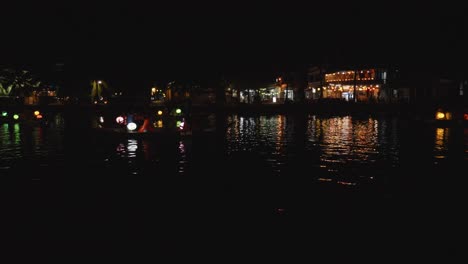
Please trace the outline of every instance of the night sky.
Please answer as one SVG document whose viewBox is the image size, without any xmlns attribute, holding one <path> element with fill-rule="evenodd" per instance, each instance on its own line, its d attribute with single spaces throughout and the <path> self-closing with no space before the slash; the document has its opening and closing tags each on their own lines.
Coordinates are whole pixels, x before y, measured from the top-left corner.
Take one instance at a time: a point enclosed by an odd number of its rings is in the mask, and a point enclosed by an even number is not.
<svg viewBox="0 0 468 264">
<path fill-rule="evenodd" d="M 2 51 L 3 64 L 26 65 L 35 68 L 37 72 L 46 72 L 57 62 L 64 62 L 69 80 L 78 82 L 92 78 L 108 79 L 117 86 L 142 88 L 154 82 L 174 79 L 189 80 L 210 80 L 223 77 L 246 85 L 265 83 L 281 72 L 299 70 L 310 64 L 327 63 L 342 65 L 374 63 L 388 63 L 435 69 L 443 73 L 455 70 L 461 72 L 458 62 L 466 60 L 467 20 L 464 15 L 466 9 L 454 7 L 446 8 L 427 3 L 410 7 L 395 2 L 384 4 L 358 2 L 321 4 L 312 2 L 307 5 L 291 4 L 223 2 L 213 3 L 206 2 L 162 4 L 129 2 L 95 3 L 44 2 L 24 4 L 9 4 L 3 8 L 2 21 Z"/>
</svg>

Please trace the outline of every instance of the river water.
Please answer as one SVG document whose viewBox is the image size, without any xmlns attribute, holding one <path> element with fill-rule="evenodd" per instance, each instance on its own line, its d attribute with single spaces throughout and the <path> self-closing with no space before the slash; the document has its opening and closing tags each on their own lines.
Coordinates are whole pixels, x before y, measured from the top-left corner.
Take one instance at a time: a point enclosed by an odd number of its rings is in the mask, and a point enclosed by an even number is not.
<svg viewBox="0 0 468 264">
<path fill-rule="evenodd" d="M 132 252 L 132 256 L 143 256 L 153 258 L 191 254 L 204 257 L 219 253 L 227 259 L 243 256 L 287 256 L 345 258 L 349 255 L 366 256 L 370 252 L 395 255 L 425 251 L 429 248 L 453 252 L 458 248 L 443 242 L 449 234 L 456 234 L 460 231 L 462 219 L 456 206 L 462 205 L 463 189 L 458 181 L 465 176 L 468 162 L 468 129 L 459 127 L 439 127 L 420 125 L 390 116 L 244 115 L 206 116 L 207 124 L 219 124 L 217 132 L 169 141 L 147 137 L 121 138 L 101 137 L 84 125 L 74 125 L 75 121 L 59 113 L 48 117 L 48 124 L 0 123 L 0 171 L 6 208 L 11 209 L 13 222 L 19 226 L 13 232 L 16 240 L 45 245 L 35 253 L 49 258 L 72 254 L 107 257 Z M 426 246 L 425 250 L 414 250 L 412 243 Z M 401 239 L 397 245 L 388 242 L 392 239 Z M 358 237 L 366 242 L 357 246 Z M 423 223 L 432 225 L 428 232 Z M 442 215 L 444 221 L 434 220 Z"/>
</svg>

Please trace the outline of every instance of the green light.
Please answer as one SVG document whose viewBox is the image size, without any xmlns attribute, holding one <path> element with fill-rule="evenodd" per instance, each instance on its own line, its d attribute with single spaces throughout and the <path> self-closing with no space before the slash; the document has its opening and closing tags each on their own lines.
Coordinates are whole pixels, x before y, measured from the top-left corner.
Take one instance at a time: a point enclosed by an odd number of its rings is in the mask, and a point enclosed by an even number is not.
<svg viewBox="0 0 468 264">
<path fill-rule="evenodd" d="M 175 112 L 177 113 L 175 114 L 181 114 L 182 112 L 183 111 L 179 108 L 177 108 Z"/>
<path fill-rule="evenodd" d="M 2 111 L 2 116 L 5 117 L 9 114 L 5 111 Z"/>
<path fill-rule="evenodd" d="M 181 121 L 177 121 L 176 123 L 176 127 L 180 127 L 182 122 Z"/>
<path fill-rule="evenodd" d="M 13 119 L 18 120 L 19 119 L 19 115 L 18 114 L 14 114 L 13 117 Z"/>
</svg>

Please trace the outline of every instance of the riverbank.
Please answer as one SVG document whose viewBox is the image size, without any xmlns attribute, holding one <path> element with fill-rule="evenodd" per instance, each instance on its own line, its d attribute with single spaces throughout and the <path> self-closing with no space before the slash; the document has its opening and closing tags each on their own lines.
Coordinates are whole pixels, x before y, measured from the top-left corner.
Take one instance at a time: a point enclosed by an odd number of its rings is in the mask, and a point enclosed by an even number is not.
<svg viewBox="0 0 468 264">
<path fill-rule="evenodd" d="M 436 111 L 442 107 L 446 110 L 454 113 L 454 117 L 461 115 L 462 119 L 468 107 L 461 105 L 441 105 L 436 103 L 416 104 L 390 103 L 358 103 L 325 101 L 323 102 L 300 103 L 284 104 L 230 104 L 220 105 L 214 104 L 182 106 L 183 110 L 191 114 L 210 113 L 221 113 L 232 114 L 234 113 L 252 115 L 250 114 L 302 114 L 306 113 L 313 114 L 351 115 L 362 114 L 380 114 L 402 116 L 413 117 L 417 119 L 434 119 Z M 62 105 L 58 104 L 56 105 L 6 105 L 0 106 L 0 111 L 16 112 L 33 111 L 38 110 L 42 112 L 73 112 L 82 113 L 98 111 L 120 112 L 139 111 L 146 112 L 163 108 L 163 106 L 144 104 L 112 104 L 106 105 L 76 104 Z"/>
</svg>

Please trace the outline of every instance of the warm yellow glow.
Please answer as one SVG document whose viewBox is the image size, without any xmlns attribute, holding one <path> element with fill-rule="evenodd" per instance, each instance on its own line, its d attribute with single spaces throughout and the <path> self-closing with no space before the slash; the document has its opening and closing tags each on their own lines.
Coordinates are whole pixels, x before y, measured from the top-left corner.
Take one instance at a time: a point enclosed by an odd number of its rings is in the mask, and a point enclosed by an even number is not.
<svg viewBox="0 0 468 264">
<path fill-rule="evenodd" d="M 40 112 L 38 111 L 34 111 L 34 115 L 36 116 L 40 115 Z"/>
<path fill-rule="evenodd" d="M 158 121 L 154 123 L 154 126 L 157 128 L 162 128 L 163 126 L 163 121 L 162 120 L 158 120 Z"/>
<path fill-rule="evenodd" d="M 437 120 L 441 120 L 445 118 L 445 114 L 442 112 L 437 112 L 436 114 L 436 118 Z"/>
<path fill-rule="evenodd" d="M 452 119 L 452 114 L 450 112 L 446 112 L 445 115 L 445 119 L 450 120 Z"/>
<path fill-rule="evenodd" d="M 151 91 L 153 94 L 156 93 L 156 88 L 153 87 L 151 90 Z"/>
<path fill-rule="evenodd" d="M 327 182 L 331 182 L 333 180 L 329 178 L 318 178 L 319 181 Z"/>
<path fill-rule="evenodd" d="M 164 112 L 160 110 L 156 113 L 159 115 L 162 115 L 163 113 Z"/>
</svg>

